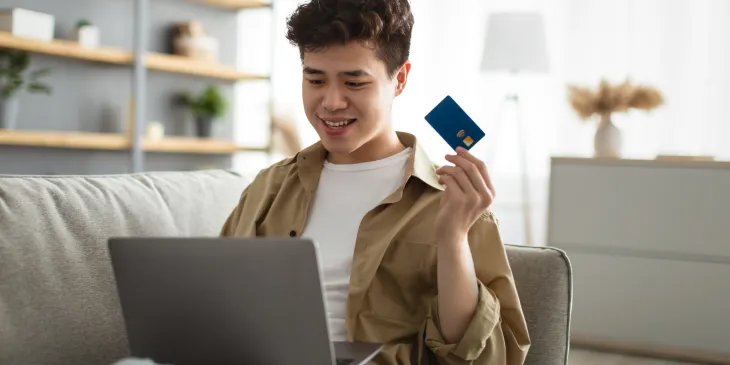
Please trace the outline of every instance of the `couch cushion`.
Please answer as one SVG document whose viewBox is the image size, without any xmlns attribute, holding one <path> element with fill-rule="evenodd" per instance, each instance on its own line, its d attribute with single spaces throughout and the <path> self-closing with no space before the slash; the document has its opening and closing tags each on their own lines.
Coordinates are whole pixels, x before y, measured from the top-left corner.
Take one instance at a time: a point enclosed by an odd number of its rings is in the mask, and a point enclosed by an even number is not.
<svg viewBox="0 0 730 365">
<path fill-rule="evenodd" d="M 569 348 L 570 330 L 570 318 L 572 306 L 572 277 L 571 264 L 563 251 L 557 249 L 544 247 L 528 247 L 513 245 L 506 245 L 507 253 L 528 326 L 531 342 L 525 365 L 566 365 Z"/>
<path fill-rule="evenodd" d="M 57 364 L 94 365 L 107 364 L 127 354 L 126 338 L 107 252 L 107 238 L 114 236 L 216 236 L 250 179 L 225 171 L 197 171 L 193 172 L 164 172 L 101 176 L 0 176 L 0 345 L 0 364 Z"/>
</svg>

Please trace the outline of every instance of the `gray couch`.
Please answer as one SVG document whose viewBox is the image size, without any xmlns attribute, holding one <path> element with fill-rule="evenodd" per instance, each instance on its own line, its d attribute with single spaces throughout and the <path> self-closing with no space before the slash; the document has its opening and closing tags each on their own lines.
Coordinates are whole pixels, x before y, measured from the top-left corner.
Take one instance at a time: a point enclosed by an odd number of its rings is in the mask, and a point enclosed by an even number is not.
<svg viewBox="0 0 730 365">
<path fill-rule="evenodd" d="M 34 365 L 57 364 L 92 365 L 109 364 L 127 355 L 126 339 L 107 252 L 106 239 L 111 236 L 215 236 L 250 179 L 225 171 L 197 171 L 95 176 L 0 176 L 0 365 Z M 555 249 L 508 246 L 508 253 L 528 321 L 533 343 L 527 363 L 535 365 L 566 364 L 567 358 L 571 301 L 571 279 L 570 264 L 562 252 Z"/>
</svg>

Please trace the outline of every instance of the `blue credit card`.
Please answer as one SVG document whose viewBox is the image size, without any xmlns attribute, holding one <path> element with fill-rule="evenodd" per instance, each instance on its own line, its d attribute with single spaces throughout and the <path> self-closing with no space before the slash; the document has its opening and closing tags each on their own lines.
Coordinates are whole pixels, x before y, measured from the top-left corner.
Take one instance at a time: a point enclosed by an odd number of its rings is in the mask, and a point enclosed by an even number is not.
<svg viewBox="0 0 730 365">
<path fill-rule="evenodd" d="M 435 130 L 454 150 L 460 146 L 468 150 L 472 148 L 477 142 L 483 138 L 485 134 L 482 130 L 456 102 L 450 96 L 446 96 L 437 106 L 426 115 L 425 119 Z"/>
</svg>

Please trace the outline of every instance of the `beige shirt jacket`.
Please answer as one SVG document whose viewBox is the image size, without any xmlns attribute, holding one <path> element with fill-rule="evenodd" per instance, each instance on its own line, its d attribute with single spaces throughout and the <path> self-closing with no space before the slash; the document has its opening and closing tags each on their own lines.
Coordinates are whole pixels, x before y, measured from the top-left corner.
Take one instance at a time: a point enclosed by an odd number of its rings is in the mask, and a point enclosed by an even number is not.
<svg viewBox="0 0 730 365">
<path fill-rule="evenodd" d="M 513 365 L 523 364 L 530 342 L 527 327 L 496 220 L 491 212 L 484 213 L 468 233 L 468 241 L 473 255 L 479 286 L 478 305 L 472 321 L 462 339 L 456 343 L 446 343 L 440 332 L 437 302 L 437 243 L 434 239 L 434 223 L 443 189 L 435 172 L 436 168 L 411 134 L 398 131 L 398 137 L 405 146 L 412 147 L 413 151 L 406 165 L 404 180 L 400 187 L 364 216 L 357 235 L 353 258 L 349 292 L 346 305 L 346 324 L 349 340 L 388 344 L 372 362 L 379 365 L 412 364 L 438 364 Z M 268 237 L 297 236 L 303 231 L 326 155 L 324 147 L 318 142 L 295 155 L 262 170 L 243 192 L 240 201 L 224 224 L 220 236 L 235 237 Z"/>
</svg>

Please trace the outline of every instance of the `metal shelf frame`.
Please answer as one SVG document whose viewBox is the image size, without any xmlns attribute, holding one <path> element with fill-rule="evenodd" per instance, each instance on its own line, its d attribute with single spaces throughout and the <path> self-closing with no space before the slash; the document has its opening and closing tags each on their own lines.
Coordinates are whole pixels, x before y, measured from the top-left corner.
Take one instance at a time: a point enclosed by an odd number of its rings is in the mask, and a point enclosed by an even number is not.
<svg viewBox="0 0 730 365">
<path fill-rule="evenodd" d="M 133 21 L 134 31 L 133 92 L 133 121 L 131 133 L 131 142 L 130 157 L 131 169 L 133 173 L 143 172 L 145 168 L 145 152 L 143 146 L 144 131 L 146 126 L 147 113 L 146 106 L 148 77 L 145 57 L 147 53 L 149 22 L 149 11 L 150 0 L 134 0 L 134 17 Z M 270 84 L 269 107 L 269 136 L 266 151 L 270 157 L 274 131 L 272 122 L 275 110 L 274 103 L 274 88 L 272 82 L 274 59 L 276 53 L 275 40 L 275 0 L 271 0 L 271 4 L 267 7 L 272 15 L 271 20 L 272 24 L 271 39 L 271 56 L 270 60 L 272 65 L 268 79 Z M 247 11 L 247 8 L 230 10 L 233 11 Z M 262 7 L 251 8 L 257 9 Z"/>
</svg>

